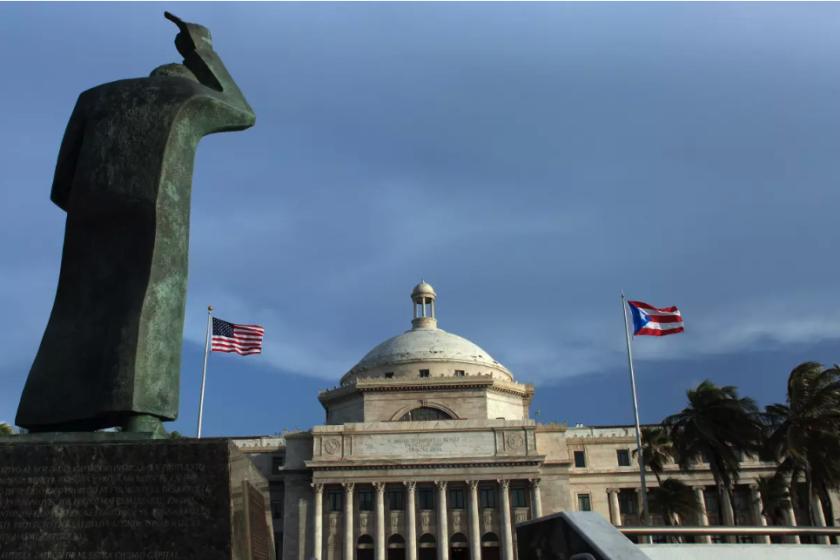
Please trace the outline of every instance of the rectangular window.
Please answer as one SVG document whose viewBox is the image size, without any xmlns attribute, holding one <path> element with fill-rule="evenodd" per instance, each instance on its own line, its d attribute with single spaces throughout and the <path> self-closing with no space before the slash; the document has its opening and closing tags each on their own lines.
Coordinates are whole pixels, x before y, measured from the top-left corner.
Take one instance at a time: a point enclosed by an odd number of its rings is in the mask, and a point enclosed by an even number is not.
<svg viewBox="0 0 840 560">
<path fill-rule="evenodd" d="M 750 498 L 749 494 L 738 489 L 733 492 L 733 496 L 734 506 L 735 511 L 739 513 L 746 513 L 750 512 Z"/>
<path fill-rule="evenodd" d="M 591 511 L 591 507 L 590 498 L 589 494 L 578 494 L 578 511 Z"/>
<path fill-rule="evenodd" d="M 630 459 L 630 454 L 629 450 L 617 450 L 617 454 L 618 466 L 627 467 L 631 466 Z"/>
<path fill-rule="evenodd" d="M 527 507 L 526 500 L 526 495 L 525 488 L 520 486 L 511 488 L 511 500 L 513 507 Z"/>
<path fill-rule="evenodd" d="M 464 377 L 465 375 L 465 371 L 463 370 L 455 370 L 455 377 Z"/>
<path fill-rule="evenodd" d="M 464 509 L 464 490 L 459 488 L 450 489 L 449 498 L 450 501 L 449 506 L 452 509 Z"/>
<path fill-rule="evenodd" d="M 716 490 L 705 490 L 704 493 L 704 499 L 706 507 L 706 511 L 711 514 L 717 514 L 718 510 L 718 496 Z"/>
<path fill-rule="evenodd" d="M 619 510 L 621 514 L 630 515 L 637 513 L 637 497 L 635 491 L 626 492 L 624 491 L 620 491 L 618 496 L 619 506 Z"/>
<path fill-rule="evenodd" d="M 733 448 L 732 449 L 732 450 L 736 457 L 738 462 L 743 462 L 744 458 L 743 453 L 741 449 Z"/>
<path fill-rule="evenodd" d="M 271 504 L 272 516 L 274 519 L 278 519 L 282 518 L 283 504 L 281 501 L 272 501 Z"/>
<path fill-rule="evenodd" d="M 705 451 L 703 452 L 701 452 L 701 457 L 702 463 L 707 464 L 711 463 L 708 455 Z"/>
<path fill-rule="evenodd" d="M 389 510 L 393 511 L 402 510 L 404 509 L 403 502 L 403 490 L 390 490 L 388 493 Z"/>
<path fill-rule="evenodd" d="M 492 509 L 496 507 L 495 502 L 496 492 L 494 488 L 480 488 L 480 500 L 481 508 Z"/>
<path fill-rule="evenodd" d="M 272 472 L 275 473 L 281 471 L 284 466 L 284 456 L 273 456 L 272 459 Z"/>
<path fill-rule="evenodd" d="M 420 510 L 430 510 L 434 509 L 434 493 L 432 489 L 424 489 L 422 488 L 418 490 L 418 502 Z"/>
<path fill-rule="evenodd" d="M 372 511 L 373 507 L 373 495 L 372 491 L 359 491 L 359 511 Z"/>
<path fill-rule="evenodd" d="M 580 468 L 585 468 L 586 466 L 584 451 L 574 451 L 574 457 L 575 467 Z"/>
<path fill-rule="evenodd" d="M 426 378 L 430 377 L 430 370 L 426 369 L 421 369 L 420 372 L 420 377 L 422 378 Z"/>
<path fill-rule="evenodd" d="M 389 378 L 389 379 L 394 377 L 394 373 L 392 372 L 387 372 L 389 373 L 385 373 L 385 378 Z"/>
<path fill-rule="evenodd" d="M 329 511 L 342 511 L 342 491 L 330 491 L 328 495 L 328 499 Z"/>
</svg>

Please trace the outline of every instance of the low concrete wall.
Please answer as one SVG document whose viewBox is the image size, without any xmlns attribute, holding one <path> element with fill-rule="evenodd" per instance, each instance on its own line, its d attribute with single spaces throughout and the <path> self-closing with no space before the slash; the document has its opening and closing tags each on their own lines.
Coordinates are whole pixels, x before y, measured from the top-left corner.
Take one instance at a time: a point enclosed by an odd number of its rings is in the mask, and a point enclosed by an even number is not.
<svg viewBox="0 0 840 560">
<path fill-rule="evenodd" d="M 822 545 L 765 545 L 755 544 L 733 545 L 720 544 L 708 545 L 674 545 L 661 544 L 657 545 L 639 545 L 640 549 L 652 560 L 806 560 L 840 560 L 840 546 Z"/>
</svg>

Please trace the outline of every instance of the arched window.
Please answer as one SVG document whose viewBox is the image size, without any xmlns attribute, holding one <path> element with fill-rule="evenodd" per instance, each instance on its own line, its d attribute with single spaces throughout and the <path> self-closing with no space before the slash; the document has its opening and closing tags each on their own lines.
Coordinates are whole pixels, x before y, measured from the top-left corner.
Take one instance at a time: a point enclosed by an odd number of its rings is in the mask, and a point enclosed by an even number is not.
<svg viewBox="0 0 840 560">
<path fill-rule="evenodd" d="M 495 547 L 499 546 L 499 538 L 496 534 L 492 532 L 488 532 L 481 538 L 482 546 L 491 546 Z"/>
<path fill-rule="evenodd" d="M 403 421 L 417 421 L 440 420 L 452 419 L 452 416 L 441 410 L 436 408 L 426 407 L 423 407 L 414 409 L 405 414 L 400 420 Z"/>
<path fill-rule="evenodd" d="M 373 538 L 369 535 L 364 534 L 360 536 L 357 541 L 357 546 L 362 549 L 366 545 L 373 546 L 374 542 Z"/>
<path fill-rule="evenodd" d="M 394 534 L 389 538 L 388 542 L 389 548 L 403 548 L 405 544 L 405 540 L 402 536 L 398 534 Z"/>
<path fill-rule="evenodd" d="M 436 548 L 436 540 L 434 536 L 428 533 L 421 535 L 419 542 L 421 548 Z"/>
<path fill-rule="evenodd" d="M 468 546 L 468 540 L 466 536 L 462 533 L 456 533 L 451 537 L 450 542 L 451 546 L 456 547 L 464 547 Z"/>
</svg>

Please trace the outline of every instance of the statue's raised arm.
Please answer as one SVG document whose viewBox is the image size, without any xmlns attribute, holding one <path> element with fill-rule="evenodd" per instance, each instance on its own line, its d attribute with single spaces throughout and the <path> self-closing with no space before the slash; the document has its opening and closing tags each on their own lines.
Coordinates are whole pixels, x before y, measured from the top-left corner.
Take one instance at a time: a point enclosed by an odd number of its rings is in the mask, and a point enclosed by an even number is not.
<svg viewBox="0 0 840 560">
<path fill-rule="evenodd" d="M 231 106 L 255 117 L 253 110 L 250 106 L 213 47 L 212 36 L 207 28 L 198 24 L 185 22 L 169 12 L 164 12 L 165 17 L 177 25 L 180 30 L 175 39 L 175 44 L 178 51 L 184 59 L 184 64 L 196 77 L 201 84 L 221 94 L 220 99 L 230 104 Z"/>
</svg>

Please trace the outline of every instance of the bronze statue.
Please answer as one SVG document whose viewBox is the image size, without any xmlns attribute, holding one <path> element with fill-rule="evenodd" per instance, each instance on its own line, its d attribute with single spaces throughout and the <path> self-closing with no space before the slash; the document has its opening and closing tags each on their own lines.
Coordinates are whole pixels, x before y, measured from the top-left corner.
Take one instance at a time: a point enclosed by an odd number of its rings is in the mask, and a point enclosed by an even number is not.
<svg viewBox="0 0 840 560">
<path fill-rule="evenodd" d="M 210 32 L 202 26 L 184 22 L 167 12 L 165 16 L 180 27 L 174 43 L 184 61 L 159 67 L 146 78 L 120 80 L 92 88 L 80 94 L 60 147 L 50 200 L 67 212 L 64 247 L 57 292 L 51 316 L 22 395 L 15 423 L 34 432 L 57 431 L 91 431 L 119 425 L 125 431 L 164 433 L 161 423 L 178 417 L 181 348 L 186 300 L 192 172 L 199 139 L 213 133 L 244 130 L 254 125 L 256 116 L 213 48 Z"/>
</svg>

